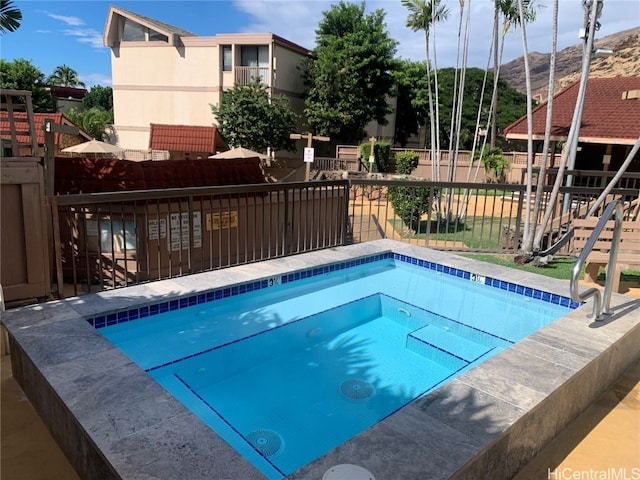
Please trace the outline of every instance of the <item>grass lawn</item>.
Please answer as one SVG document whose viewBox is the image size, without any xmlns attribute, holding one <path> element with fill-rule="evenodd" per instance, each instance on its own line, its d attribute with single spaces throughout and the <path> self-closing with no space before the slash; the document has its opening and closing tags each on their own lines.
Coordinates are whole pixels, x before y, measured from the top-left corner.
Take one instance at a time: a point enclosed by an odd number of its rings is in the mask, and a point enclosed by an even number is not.
<svg viewBox="0 0 640 480">
<path fill-rule="evenodd" d="M 420 225 L 420 232 L 416 233 L 411 231 L 406 228 L 401 220 L 395 218 L 388 220 L 391 225 L 396 232 L 400 233 L 403 238 L 417 239 L 424 240 L 428 233 L 430 240 L 437 240 L 453 242 L 463 242 L 467 247 L 475 249 L 499 249 L 501 246 L 501 238 L 504 226 L 510 226 L 510 219 L 504 219 L 500 217 L 475 217 L 471 216 L 466 218 L 465 224 L 450 224 L 447 229 L 433 220 L 430 224 L 423 220 Z M 427 233 L 427 226 L 431 228 Z"/>
<path fill-rule="evenodd" d="M 546 266 L 540 267 L 525 265 L 518 265 L 514 263 L 514 259 L 515 255 L 505 254 L 488 254 L 466 253 L 457 252 L 458 255 L 512 268 L 531 272 L 548 276 L 553 278 L 569 280 L 571 275 L 576 259 L 572 257 L 556 257 Z M 622 271 L 621 281 L 640 282 L 640 271 L 636 270 Z M 604 281 L 605 277 L 605 270 L 601 267 L 597 279 Z M 579 278 L 584 278 L 584 267 Z"/>
</svg>

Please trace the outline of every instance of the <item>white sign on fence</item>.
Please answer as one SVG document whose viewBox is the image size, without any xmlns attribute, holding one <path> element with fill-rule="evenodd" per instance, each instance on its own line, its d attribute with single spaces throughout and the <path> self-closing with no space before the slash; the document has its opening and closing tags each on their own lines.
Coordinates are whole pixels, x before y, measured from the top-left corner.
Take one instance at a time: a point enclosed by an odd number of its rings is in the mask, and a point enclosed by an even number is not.
<svg viewBox="0 0 640 480">
<path fill-rule="evenodd" d="M 170 239 L 169 246 L 171 251 L 177 251 L 189 248 L 189 226 L 188 213 L 185 212 L 181 213 L 174 213 L 170 215 Z M 202 245 L 202 237 L 201 212 L 193 212 L 193 230 L 194 234 L 193 243 L 193 248 L 200 248 Z"/>
</svg>

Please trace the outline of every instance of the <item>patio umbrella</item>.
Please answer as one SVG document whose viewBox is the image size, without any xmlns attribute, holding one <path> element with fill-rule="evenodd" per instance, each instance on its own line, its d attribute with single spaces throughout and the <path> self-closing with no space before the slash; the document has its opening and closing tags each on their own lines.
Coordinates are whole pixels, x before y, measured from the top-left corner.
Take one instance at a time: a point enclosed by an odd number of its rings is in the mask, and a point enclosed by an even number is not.
<svg viewBox="0 0 640 480">
<path fill-rule="evenodd" d="M 60 151 L 67 153 L 74 153 L 85 154 L 89 153 L 100 154 L 100 153 L 105 154 L 121 153 L 125 151 L 125 149 L 111 144 L 96 140 L 95 138 L 90 141 L 69 147 Z"/>
<path fill-rule="evenodd" d="M 266 160 L 269 158 L 265 155 L 243 147 L 237 147 L 231 149 L 227 151 L 221 152 L 207 158 L 214 159 L 225 159 L 248 158 L 253 158 L 257 157 L 262 160 Z"/>
</svg>

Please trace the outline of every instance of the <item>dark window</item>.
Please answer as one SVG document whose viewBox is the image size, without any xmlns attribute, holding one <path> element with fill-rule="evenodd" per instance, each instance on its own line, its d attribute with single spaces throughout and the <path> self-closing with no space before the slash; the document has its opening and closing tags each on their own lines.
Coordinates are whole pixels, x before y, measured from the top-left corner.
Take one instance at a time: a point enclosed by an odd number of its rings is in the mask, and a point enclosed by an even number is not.
<svg viewBox="0 0 640 480">
<path fill-rule="evenodd" d="M 223 45 L 225 46 L 222 46 L 222 70 L 225 71 L 232 71 L 232 50 L 231 46 L 227 45 Z"/>
<path fill-rule="evenodd" d="M 161 41 L 167 43 L 168 43 L 168 38 L 167 36 L 163 34 L 150 29 L 149 32 L 149 41 Z"/>
<path fill-rule="evenodd" d="M 145 41 L 145 34 L 143 26 L 125 17 L 122 41 Z"/>
<path fill-rule="evenodd" d="M 265 45 L 259 46 L 241 46 L 241 66 L 258 67 L 268 67 L 269 63 L 269 47 Z"/>
</svg>

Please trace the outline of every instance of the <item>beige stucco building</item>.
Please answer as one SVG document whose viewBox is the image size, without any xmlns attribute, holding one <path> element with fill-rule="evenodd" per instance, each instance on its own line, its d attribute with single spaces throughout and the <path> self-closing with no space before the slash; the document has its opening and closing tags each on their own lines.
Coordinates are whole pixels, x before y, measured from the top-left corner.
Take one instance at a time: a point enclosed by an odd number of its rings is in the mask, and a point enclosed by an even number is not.
<svg viewBox="0 0 640 480">
<path fill-rule="evenodd" d="M 301 71 L 297 68 L 309 51 L 272 33 L 250 34 L 219 34 L 212 36 L 200 36 L 111 5 L 104 31 L 104 44 L 111 48 L 112 82 L 114 105 L 114 127 L 118 145 L 131 149 L 149 149 L 150 123 L 209 126 L 216 123 L 209 104 L 218 104 L 223 91 L 232 88 L 235 82 L 245 84 L 258 77 L 272 94 L 288 96 L 292 110 L 302 116 L 304 87 Z"/>
</svg>

